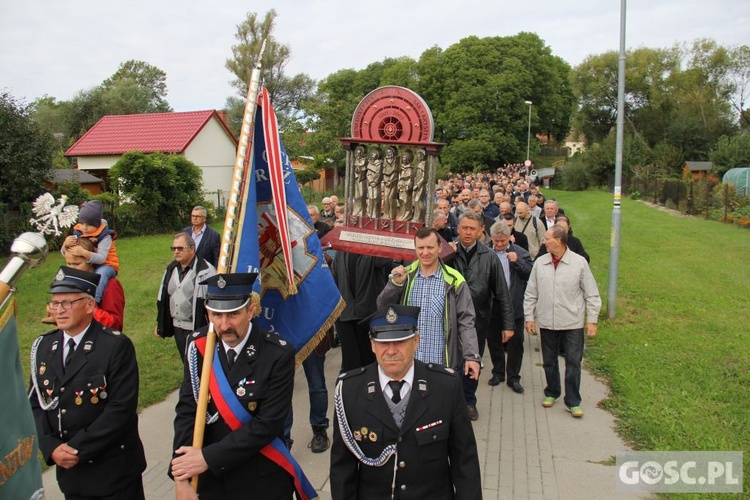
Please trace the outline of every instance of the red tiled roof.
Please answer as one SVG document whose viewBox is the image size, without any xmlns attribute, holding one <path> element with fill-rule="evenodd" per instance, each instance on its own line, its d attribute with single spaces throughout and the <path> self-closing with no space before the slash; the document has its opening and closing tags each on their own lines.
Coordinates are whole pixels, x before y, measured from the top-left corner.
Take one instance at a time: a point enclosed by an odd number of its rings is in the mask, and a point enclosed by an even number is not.
<svg viewBox="0 0 750 500">
<path fill-rule="evenodd" d="M 109 115 L 102 118 L 65 152 L 66 156 L 83 156 L 120 155 L 132 150 L 136 150 L 146 153 L 158 152 L 171 153 L 182 153 L 212 117 L 216 117 L 230 138 L 234 138 L 215 110 L 141 114 L 131 115 Z"/>
</svg>

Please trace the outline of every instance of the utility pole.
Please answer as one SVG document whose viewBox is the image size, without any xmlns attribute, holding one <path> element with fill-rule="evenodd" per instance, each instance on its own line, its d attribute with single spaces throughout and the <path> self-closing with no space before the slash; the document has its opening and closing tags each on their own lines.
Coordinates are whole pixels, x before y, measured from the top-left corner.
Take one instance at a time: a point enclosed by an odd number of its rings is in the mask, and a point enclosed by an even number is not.
<svg viewBox="0 0 750 500">
<path fill-rule="evenodd" d="M 624 111 L 625 65 L 625 57 L 626 51 L 625 47 L 626 19 L 626 0 L 621 0 L 620 25 L 620 46 L 618 70 L 618 88 L 616 134 L 616 147 L 614 193 L 614 203 L 612 215 L 610 257 L 607 309 L 607 318 L 615 318 L 617 293 L 621 223 L 621 192 L 622 170 Z"/>
</svg>

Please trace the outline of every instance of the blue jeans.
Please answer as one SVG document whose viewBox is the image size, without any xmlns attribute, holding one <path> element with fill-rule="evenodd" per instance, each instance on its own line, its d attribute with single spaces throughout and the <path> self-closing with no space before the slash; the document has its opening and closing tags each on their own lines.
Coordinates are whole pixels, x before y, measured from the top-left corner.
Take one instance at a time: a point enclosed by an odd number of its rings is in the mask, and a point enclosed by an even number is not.
<svg viewBox="0 0 750 500">
<path fill-rule="evenodd" d="M 565 345 L 565 393 L 564 402 L 567 407 L 579 406 L 581 402 L 580 388 L 581 378 L 581 367 L 584 343 L 583 328 L 570 330 L 556 330 L 540 329 L 543 363 L 547 385 L 544 390 L 544 396 L 558 398 L 561 394 L 561 387 L 560 374 L 558 362 L 559 350 L 561 343 Z"/>
<path fill-rule="evenodd" d="M 113 267 L 108 265 L 97 265 L 94 272 L 100 276 L 100 280 L 96 290 L 95 300 L 97 304 L 101 304 L 102 297 L 105 290 L 107 286 L 109 279 L 113 278 L 118 274 Z"/>
<path fill-rule="evenodd" d="M 310 409 L 309 416 L 309 421 L 312 426 L 321 426 L 327 428 L 329 427 L 329 420 L 326 416 L 328 407 L 328 395 L 325 380 L 324 366 L 325 356 L 320 356 L 314 350 L 303 362 L 302 364 L 309 387 Z M 285 422 L 284 431 L 284 436 L 285 442 L 289 445 L 293 442 L 291 438 L 291 430 L 293 422 L 293 410 L 291 406 Z"/>
</svg>

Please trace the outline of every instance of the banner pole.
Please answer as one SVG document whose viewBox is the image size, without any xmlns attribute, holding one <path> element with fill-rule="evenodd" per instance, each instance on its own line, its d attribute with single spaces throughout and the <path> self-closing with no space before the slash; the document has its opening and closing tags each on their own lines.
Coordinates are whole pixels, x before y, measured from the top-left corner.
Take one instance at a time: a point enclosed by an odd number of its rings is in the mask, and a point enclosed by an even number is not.
<svg viewBox="0 0 750 500">
<path fill-rule="evenodd" d="M 249 153 L 253 146 L 253 136 L 255 112 L 260 85 L 261 63 L 266 41 L 265 39 L 262 44 L 256 65 L 252 72 L 251 76 L 232 177 L 232 182 L 227 203 L 225 221 L 218 264 L 216 273 L 223 273 L 232 272 L 234 266 L 229 263 L 233 261 L 234 246 L 237 234 L 236 222 L 240 214 L 243 189 L 245 185 Z M 213 324 L 209 322 L 209 330 L 207 335 L 200 381 L 199 396 L 197 404 L 192 447 L 201 449 L 203 444 L 208 406 L 209 385 L 212 368 L 213 354 L 216 344 Z M 197 491 L 198 481 L 198 476 L 192 478 L 191 484 Z"/>
</svg>

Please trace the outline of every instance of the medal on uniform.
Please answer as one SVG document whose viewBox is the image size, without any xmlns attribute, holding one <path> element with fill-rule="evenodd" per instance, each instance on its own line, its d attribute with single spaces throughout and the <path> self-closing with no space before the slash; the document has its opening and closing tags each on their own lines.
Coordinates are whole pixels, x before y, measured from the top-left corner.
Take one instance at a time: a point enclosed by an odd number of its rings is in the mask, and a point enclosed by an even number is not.
<svg viewBox="0 0 750 500">
<path fill-rule="evenodd" d="M 248 403 L 248 408 L 250 412 L 254 411 L 257 407 L 257 402 L 253 401 Z"/>
<path fill-rule="evenodd" d="M 106 385 L 99 387 L 100 392 L 99 395 L 99 396 L 102 400 L 106 399 L 108 395 L 105 389 L 106 389 Z"/>
<path fill-rule="evenodd" d="M 45 386 L 48 386 L 49 384 L 49 380 L 45 379 L 43 382 L 44 387 Z"/>
<path fill-rule="evenodd" d="M 47 389 L 46 392 L 49 398 L 50 396 L 51 398 L 53 391 L 52 389 Z"/>
<path fill-rule="evenodd" d="M 97 396 L 97 392 L 100 390 L 97 388 L 93 388 L 95 389 L 90 389 L 90 391 L 92 394 L 91 400 L 90 400 L 92 404 L 96 404 L 99 402 L 99 398 Z"/>
<path fill-rule="evenodd" d="M 366 427 L 362 427 L 360 431 L 361 435 L 364 437 L 368 435 L 368 428 Z"/>
<path fill-rule="evenodd" d="M 242 397 L 245 396 L 246 392 L 245 388 L 241 386 L 236 389 L 236 394 L 238 397 Z"/>
<path fill-rule="evenodd" d="M 360 431 L 358 430 L 354 430 L 353 432 L 353 436 L 356 441 L 361 441 L 362 437 Z"/>
<path fill-rule="evenodd" d="M 42 362 L 39 368 L 39 375 L 44 375 L 44 374 L 46 371 L 46 363 L 44 362 Z"/>
<path fill-rule="evenodd" d="M 84 392 L 85 391 L 76 391 L 75 394 L 76 394 L 75 403 L 77 405 L 82 405 L 83 401 L 82 396 Z"/>
<path fill-rule="evenodd" d="M 369 436 L 368 436 L 370 441 L 374 443 L 375 442 L 377 441 L 377 435 L 374 431 L 370 431 Z"/>
</svg>

